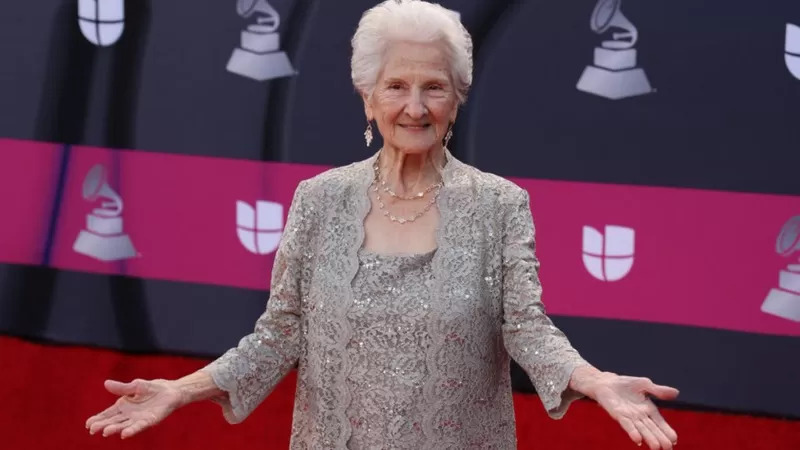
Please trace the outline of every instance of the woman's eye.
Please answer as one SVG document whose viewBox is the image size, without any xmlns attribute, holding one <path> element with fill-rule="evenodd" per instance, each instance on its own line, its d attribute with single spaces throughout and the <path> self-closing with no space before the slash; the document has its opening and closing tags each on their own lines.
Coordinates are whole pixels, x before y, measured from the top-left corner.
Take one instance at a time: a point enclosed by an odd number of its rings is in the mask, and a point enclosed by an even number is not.
<svg viewBox="0 0 800 450">
<path fill-rule="evenodd" d="M 389 84 L 389 89 L 396 90 L 401 88 L 402 87 L 399 83 Z"/>
<path fill-rule="evenodd" d="M 440 90 L 443 88 L 439 85 L 431 85 L 427 87 L 429 88 L 427 89 L 432 90 Z"/>
</svg>

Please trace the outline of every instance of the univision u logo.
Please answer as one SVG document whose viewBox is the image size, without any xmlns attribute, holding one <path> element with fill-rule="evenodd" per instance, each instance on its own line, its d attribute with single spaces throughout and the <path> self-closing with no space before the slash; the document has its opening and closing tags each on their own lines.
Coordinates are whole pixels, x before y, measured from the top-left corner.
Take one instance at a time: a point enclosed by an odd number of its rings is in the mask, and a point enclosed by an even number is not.
<svg viewBox="0 0 800 450">
<path fill-rule="evenodd" d="M 788 23 L 786 26 L 785 51 L 785 62 L 788 69 L 795 78 L 800 79 L 800 26 Z"/>
<path fill-rule="evenodd" d="M 244 201 L 236 201 L 236 222 L 237 234 L 242 245 L 253 254 L 265 255 L 273 252 L 278 249 L 283 229 L 283 207 L 280 203 L 267 201 L 257 201 L 254 207 Z"/>
<path fill-rule="evenodd" d="M 635 230 L 631 228 L 622 226 L 606 225 L 605 234 L 590 226 L 583 226 L 583 261 L 586 269 L 595 278 L 602 281 L 617 281 L 629 274 L 634 262 L 634 252 Z"/>
<path fill-rule="evenodd" d="M 82 33 L 87 40 L 93 44 L 101 47 L 110 46 L 118 41 L 122 34 L 124 29 L 124 0 L 78 0 L 78 22 Z"/>
</svg>

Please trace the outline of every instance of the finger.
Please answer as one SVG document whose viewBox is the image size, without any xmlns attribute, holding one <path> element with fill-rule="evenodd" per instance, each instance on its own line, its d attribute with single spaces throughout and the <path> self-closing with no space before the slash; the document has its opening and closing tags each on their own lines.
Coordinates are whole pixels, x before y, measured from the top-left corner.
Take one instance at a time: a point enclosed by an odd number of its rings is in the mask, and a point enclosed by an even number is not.
<svg viewBox="0 0 800 450">
<path fill-rule="evenodd" d="M 87 429 L 91 427 L 91 425 L 100 420 L 103 420 L 111 417 L 119 413 L 118 405 L 114 404 L 103 411 L 87 419 L 86 424 Z"/>
<path fill-rule="evenodd" d="M 661 400 L 674 400 L 679 394 L 679 390 L 675 388 L 668 386 L 651 383 L 645 389 L 646 392 Z"/>
<path fill-rule="evenodd" d="M 101 420 L 96 422 L 91 425 L 89 431 L 92 435 L 110 425 L 121 422 L 128 418 L 122 414 L 118 414 L 113 417 Z"/>
<path fill-rule="evenodd" d="M 631 420 L 625 417 L 624 417 L 619 420 L 620 424 L 624 430 L 628 435 L 632 441 L 638 445 L 641 445 L 643 440 L 642 436 L 637 429 Z"/>
<path fill-rule="evenodd" d="M 126 419 L 124 421 L 110 425 L 104 428 L 102 433 L 103 437 L 109 436 L 119 432 L 128 426 L 132 423 L 131 419 Z"/>
<path fill-rule="evenodd" d="M 652 432 L 646 424 L 640 420 L 636 420 L 634 423 L 637 429 L 643 437 L 644 441 L 648 446 L 652 450 L 659 450 L 659 442 Z"/>
<path fill-rule="evenodd" d="M 94 434 L 108 426 L 117 423 L 124 421 L 127 418 L 123 415 L 119 414 L 110 418 L 104 419 L 96 422 L 91 425 L 89 429 L 90 434 Z"/>
<path fill-rule="evenodd" d="M 670 426 L 659 412 L 656 410 L 650 414 L 650 417 L 653 421 L 664 434 L 672 443 L 673 445 L 677 444 L 677 438 L 678 440 L 677 432 Z"/>
<path fill-rule="evenodd" d="M 134 395 L 136 392 L 136 381 L 125 383 L 114 380 L 106 380 L 104 384 L 105 388 L 111 393 L 120 396 Z"/>
<path fill-rule="evenodd" d="M 661 449 L 666 450 L 672 450 L 672 441 L 668 439 L 650 417 L 647 417 L 642 420 L 648 428 L 653 434 L 656 438 L 658 442 Z"/>
<path fill-rule="evenodd" d="M 124 439 L 131 437 L 137 434 L 143 430 L 148 427 L 148 422 L 144 420 L 138 420 L 122 430 L 121 434 L 121 438 Z"/>
</svg>

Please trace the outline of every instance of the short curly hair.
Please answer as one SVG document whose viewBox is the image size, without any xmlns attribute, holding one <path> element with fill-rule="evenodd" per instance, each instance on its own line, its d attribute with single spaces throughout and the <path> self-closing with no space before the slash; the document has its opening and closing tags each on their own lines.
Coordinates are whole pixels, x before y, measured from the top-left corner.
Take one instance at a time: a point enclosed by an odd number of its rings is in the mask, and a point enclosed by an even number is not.
<svg viewBox="0 0 800 450">
<path fill-rule="evenodd" d="M 420 0 L 386 0 L 365 12 L 352 39 L 351 77 L 357 91 L 369 97 L 374 90 L 378 76 L 384 63 L 384 57 L 388 48 L 393 42 L 404 41 L 425 43 L 440 42 L 444 43 L 447 50 L 451 75 L 460 103 L 464 103 L 472 81 L 473 59 L 473 45 L 471 36 L 462 24 L 458 13 L 435 4 Z"/>
</svg>

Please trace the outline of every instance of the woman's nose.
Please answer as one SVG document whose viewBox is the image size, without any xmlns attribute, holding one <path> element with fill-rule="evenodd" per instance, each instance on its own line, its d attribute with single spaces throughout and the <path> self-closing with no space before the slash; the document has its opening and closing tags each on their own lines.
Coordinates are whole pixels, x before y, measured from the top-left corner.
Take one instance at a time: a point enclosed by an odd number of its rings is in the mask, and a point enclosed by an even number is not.
<svg viewBox="0 0 800 450">
<path fill-rule="evenodd" d="M 409 99 L 406 105 L 406 112 L 411 118 L 418 119 L 424 117 L 427 113 L 427 109 L 425 106 L 421 93 L 418 89 L 413 89 L 409 97 Z"/>
</svg>

